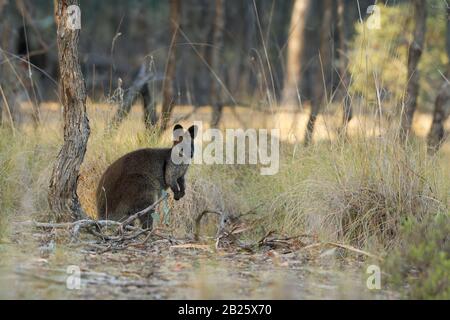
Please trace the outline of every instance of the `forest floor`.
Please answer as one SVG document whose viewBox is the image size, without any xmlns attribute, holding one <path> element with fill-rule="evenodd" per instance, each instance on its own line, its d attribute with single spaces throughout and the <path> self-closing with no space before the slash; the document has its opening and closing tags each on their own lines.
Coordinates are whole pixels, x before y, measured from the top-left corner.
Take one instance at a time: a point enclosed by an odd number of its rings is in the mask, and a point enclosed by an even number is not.
<svg viewBox="0 0 450 320">
<path fill-rule="evenodd" d="M 266 248 L 250 253 L 237 248 L 215 249 L 214 243 L 195 243 L 178 239 L 162 239 L 138 243 L 121 250 L 99 253 L 80 243 L 60 243 L 54 232 L 41 232 L 29 223 L 29 216 L 24 214 L 12 221 L 8 237 L 0 245 L 0 298 L 7 299 L 227 299 L 391 299 L 399 296 L 389 290 L 369 290 L 366 285 L 368 263 L 354 256 L 339 258 L 339 249 L 327 247 L 313 246 L 294 249 L 275 250 Z M 73 287 L 73 269 L 72 265 L 80 270 L 80 287 Z"/>
</svg>

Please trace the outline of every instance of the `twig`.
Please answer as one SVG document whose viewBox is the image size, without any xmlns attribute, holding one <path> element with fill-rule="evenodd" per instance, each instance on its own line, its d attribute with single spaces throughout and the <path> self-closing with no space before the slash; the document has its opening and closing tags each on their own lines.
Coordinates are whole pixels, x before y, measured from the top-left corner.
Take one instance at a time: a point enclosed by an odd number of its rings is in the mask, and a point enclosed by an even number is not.
<svg viewBox="0 0 450 320">
<path fill-rule="evenodd" d="M 259 204 L 246 212 L 242 214 L 239 214 L 237 217 L 238 219 L 243 217 L 243 216 L 256 214 L 256 209 L 257 209 L 263 205 L 263 203 L 261 203 Z"/>
<path fill-rule="evenodd" d="M 118 222 L 110 220 L 99 220 L 87 219 L 83 219 L 74 222 L 58 223 L 48 223 L 31 221 L 27 221 L 26 224 L 30 223 L 39 228 L 64 228 L 79 227 L 79 228 L 83 227 L 87 227 L 95 225 L 100 226 L 119 226 L 122 224 Z"/>
<path fill-rule="evenodd" d="M 382 259 L 381 257 L 363 250 L 353 247 L 349 245 L 342 244 L 333 242 L 326 242 L 325 245 L 331 245 L 337 247 L 346 249 L 357 253 L 362 254 L 367 256 L 378 260 L 383 261 L 383 257 Z"/>
<path fill-rule="evenodd" d="M 121 225 L 122 228 L 126 226 L 138 218 L 142 216 L 155 208 L 157 205 L 168 197 L 168 193 L 164 193 L 164 195 L 162 196 L 155 202 L 146 208 L 132 215 L 125 220 Z"/>
<path fill-rule="evenodd" d="M 192 244 L 186 243 L 188 244 L 184 244 L 174 245 L 170 246 L 170 249 L 198 249 L 207 251 L 211 251 L 211 247 L 208 245 L 196 244 Z"/>
</svg>

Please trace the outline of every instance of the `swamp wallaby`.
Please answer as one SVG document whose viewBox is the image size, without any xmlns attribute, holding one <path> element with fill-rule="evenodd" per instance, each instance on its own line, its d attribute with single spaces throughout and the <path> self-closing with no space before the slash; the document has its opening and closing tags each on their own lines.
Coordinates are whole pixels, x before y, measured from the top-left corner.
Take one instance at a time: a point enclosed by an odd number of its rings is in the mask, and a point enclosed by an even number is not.
<svg viewBox="0 0 450 320">
<path fill-rule="evenodd" d="M 101 178 L 96 193 L 97 207 L 99 218 L 119 221 L 125 219 L 130 215 L 142 210 L 149 206 L 160 198 L 162 191 L 170 188 L 173 192 L 175 201 L 181 199 L 185 193 L 185 182 L 184 177 L 194 153 L 194 141 L 197 131 L 197 126 L 193 125 L 186 132 L 181 125 L 177 124 L 173 130 L 174 141 L 172 148 L 150 148 L 137 150 L 121 157 L 108 167 Z M 152 211 L 140 219 L 143 227 L 152 228 Z"/>
</svg>

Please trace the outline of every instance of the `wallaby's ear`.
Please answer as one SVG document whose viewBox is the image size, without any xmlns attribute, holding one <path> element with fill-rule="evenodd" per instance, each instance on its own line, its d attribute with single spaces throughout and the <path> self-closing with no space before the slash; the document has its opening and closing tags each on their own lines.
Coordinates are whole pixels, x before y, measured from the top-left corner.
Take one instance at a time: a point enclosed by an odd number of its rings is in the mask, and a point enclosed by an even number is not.
<svg viewBox="0 0 450 320">
<path fill-rule="evenodd" d="M 196 136 L 198 132 L 198 126 L 194 125 L 190 126 L 192 127 L 189 127 L 188 131 L 191 137 L 191 139 L 195 139 Z"/>
<path fill-rule="evenodd" d="M 183 126 L 179 124 L 176 124 L 173 129 L 173 131 L 180 130 L 178 129 L 183 129 Z"/>
<path fill-rule="evenodd" d="M 173 129 L 173 141 L 176 142 L 180 142 L 184 132 L 183 128 L 180 124 L 176 124 Z"/>
</svg>

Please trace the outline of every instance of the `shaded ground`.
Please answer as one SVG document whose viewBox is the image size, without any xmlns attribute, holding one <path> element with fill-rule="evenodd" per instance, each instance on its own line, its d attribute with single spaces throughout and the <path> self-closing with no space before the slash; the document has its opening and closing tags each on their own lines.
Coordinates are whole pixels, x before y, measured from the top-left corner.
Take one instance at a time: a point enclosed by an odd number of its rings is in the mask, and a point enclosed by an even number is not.
<svg viewBox="0 0 450 320">
<path fill-rule="evenodd" d="M 130 246 L 125 250 L 98 254 L 79 242 L 67 243 L 56 236 L 55 232 L 41 232 L 30 225 L 25 214 L 11 224 L 10 235 L 0 243 L 0 298 L 65 299 L 207 299 L 215 298 L 253 299 L 331 299 L 335 298 L 352 299 L 383 299 L 396 298 L 396 294 L 383 290 L 368 290 L 366 286 L 367 275 L 365 271 L 369 263 L 356 261 L 351 255 L 343 259 L 335 258 L 344 253 L 338 249 L 322 248 L 305 248 L 283 254 L 276 250 L 262 249 L 255 253 L 242 252 L 238 249 L 226 250 L 216 250 L 214 245 L 177 245 L 166 239 Z M 79 266 L 81 273 L 81 288 L 72 290 L 67 289 L 67 280 L 70 275 L 67 268 L 71 265 Z"/>
</svg>

